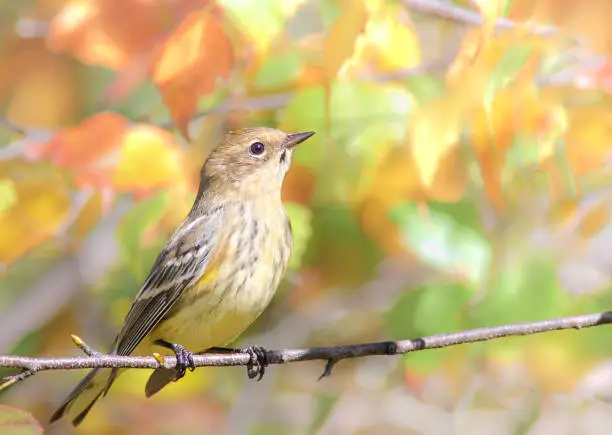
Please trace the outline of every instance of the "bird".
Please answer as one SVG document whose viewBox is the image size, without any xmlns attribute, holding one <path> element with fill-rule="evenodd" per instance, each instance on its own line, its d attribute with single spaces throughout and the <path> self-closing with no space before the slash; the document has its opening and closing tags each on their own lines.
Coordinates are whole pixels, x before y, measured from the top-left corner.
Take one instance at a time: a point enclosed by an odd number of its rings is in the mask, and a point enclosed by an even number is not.
<svg viewBox="0 0 612 435">
<path fill-rule="evenodd" d="M 266 127 L 253 127 L 235 131 L 228 131 L 208 157 L 202 167 L 197 195 L 190 211 L 165 244 L 133 302 L 111 347 L 110 355 L 150 355 L 156 350 L 174 353 L 177 361 L 175 369 L 157 368 L 144 387 L 148 398 L 171 382 L 181 379 L 188 369 L 194 370 L 193 354 L 208 351 L 222 351 L 257 319 L 270 302 L 287 269 L 292 247 L 292 228 L 281 199 L 281 190 L 296 146 L 314 135 L 312 131 L 289 134 L 277 129 Z M 72 391 L 50 418 L 50 424 L 70 414 L 73 426 L 79 426 L 97 401 L 107 393 L 121 370 L 96 368 L 90 371 Z M 250 360 L 247 372 L 250 378 L 261 377 L 265 369 L 265 351 L 256 345 L 239 350 L 249 354 Z"/>
</svg>

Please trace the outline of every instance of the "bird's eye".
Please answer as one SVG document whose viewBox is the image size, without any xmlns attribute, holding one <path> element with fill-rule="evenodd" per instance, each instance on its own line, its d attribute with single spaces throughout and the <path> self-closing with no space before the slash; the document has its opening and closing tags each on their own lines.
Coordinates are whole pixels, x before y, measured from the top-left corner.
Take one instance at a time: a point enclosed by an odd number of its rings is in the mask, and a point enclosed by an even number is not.
<svg viewBox="0 0 612 435">
<path fill-rule="evenodd" d="M 265 149 L 265 145 L 260 142 L 255 142 L 250 145 L 249 150 L 250 154 L 254 156 L 260 156 L 264 153 Z"/>
</svg>

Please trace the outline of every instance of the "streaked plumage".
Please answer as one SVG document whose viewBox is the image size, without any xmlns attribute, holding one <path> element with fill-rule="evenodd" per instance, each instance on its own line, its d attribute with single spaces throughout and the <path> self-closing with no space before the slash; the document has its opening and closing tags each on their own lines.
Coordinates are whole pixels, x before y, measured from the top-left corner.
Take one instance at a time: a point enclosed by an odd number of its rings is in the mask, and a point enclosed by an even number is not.
<svg viewBox="0 0 612 435">
<path fill-rule="evenodd" d="M 203 167 L 198 195 L 188 216 L 170 238 L 158 257 L 126 317 L 110 353 L 119 355 L 139 354 L 146 355 L 161 349 L 155 345 L 156 339 L 178 344 L 193 352 L 200 352 L 212 347 L 225 345 L 231 342 L 257 318 L 269 303 L 284 274 L 289 260 L 292 240 L 290 224 L 280 198 L 282 183 L 290 165 L 294 145 L 313 135 L 309 133 L 289 135 L 278 130 L 266 128 L 255 128 L 229 133 L 209 157 Z M 94 369 L 86 376 L 51 418 L 52 422 L 74 410 L 73 424 L 79 424 L 99 397 L 105 395 L 118 374 L 118 369 Z M 175 378 L 176 371 L 157 369 L 145 387 L 149 397 Z M 254 144 L 262 145 L 266 150 L 263 155 L 254 155 Z"/>
</svg>

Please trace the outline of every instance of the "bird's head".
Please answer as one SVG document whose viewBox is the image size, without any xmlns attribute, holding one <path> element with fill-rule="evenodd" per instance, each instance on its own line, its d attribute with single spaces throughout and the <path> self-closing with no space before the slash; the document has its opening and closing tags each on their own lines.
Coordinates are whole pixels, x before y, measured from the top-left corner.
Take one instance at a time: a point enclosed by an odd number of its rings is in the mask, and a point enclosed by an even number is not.
<svg viewBox="0 0 612 435">
<path fill-rule="evenodd" d="M 202 183 L 209 185 L 215 184 L 219 189 L 224 186 L 231 190 L 245 193 L 270 192 L 280 192 L 282 184 L 290 166 L 293 152 L 296 146 L 312 136 L 315 132 L 306 132 L 289 134 L 276 129 L 264 127 L 257 127 L 228 132 L 217 147 L 210 155 L 204 165 L 202 172 Z"/>
</svg>

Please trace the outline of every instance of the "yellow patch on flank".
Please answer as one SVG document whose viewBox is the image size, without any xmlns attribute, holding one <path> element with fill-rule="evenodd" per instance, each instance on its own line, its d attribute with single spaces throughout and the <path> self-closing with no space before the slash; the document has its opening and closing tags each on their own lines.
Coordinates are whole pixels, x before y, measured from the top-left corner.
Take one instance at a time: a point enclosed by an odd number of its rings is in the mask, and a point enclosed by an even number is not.
<svg viewBox="0 0 612 435">
<path fill-rule="evenodd" d="M 217 279 L 219 272 L 219 268 L 217 267 L 211 267 L 205 272 L 195 284 L 194 287 L 207 286 L 212 283 Z"/>
</svg>

